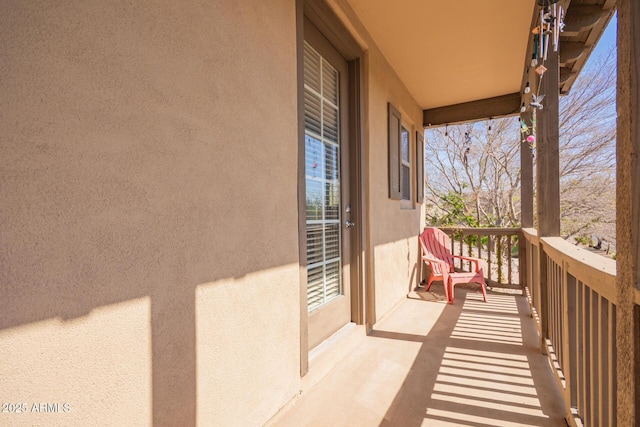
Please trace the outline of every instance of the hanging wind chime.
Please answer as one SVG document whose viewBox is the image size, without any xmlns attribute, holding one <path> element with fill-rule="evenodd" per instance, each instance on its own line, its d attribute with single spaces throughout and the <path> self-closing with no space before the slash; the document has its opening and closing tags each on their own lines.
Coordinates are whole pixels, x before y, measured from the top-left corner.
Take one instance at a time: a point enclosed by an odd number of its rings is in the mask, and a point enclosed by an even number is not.
<svg viewBox="0 0 640 427">
<path fill-rule="evenodd" d="M 546 94 L 541 94 L 540 90 L 543 77 L 547 69 L 545 65 L 551 48 L 554 52 L 558 52 L 560 40 L 560 33 L 563 32 L 565 26 L 564 22 L 565 14 L 564 8 L 558 4 L 559 0 L 537 0 L 540 11 L 537 25 L 532 29 L 534 47 L 530 66 L 537 76 L 537 86 L 527 81 L 524 90 L 523 98 L 530 95 L 528 106 L 524 98 L 520 111 L 524 115 L 530 108 L 531 118 L 531 126 L 528 126 L 524 119 L 519 120 L 522 144 L 527 143 L 534 156 L 536 145 L 537 111 L 544 109 L 543 100 Z M 527 74 L 530 79 L 531 75 L 527 69 Z"/>
<path fill-rule="evenodd" d="M 554 52 L 558 52 L 558 47 L 560 40 L 560 33 L 565 29 L 564 18 L 565 12 L 563 7 L 557 4 L 559 0 L 537 0 L 537 4 L 541 7 L 538 25 L 532 29 L 534 40 L 534 50 L 531 64 L 539 78 L 537 89 L 531 98 L 530 106 L 537 110 L 543 109 L 542 101 L 545 95 L 540 93 L 540 84 L 544 75 L 547 70 L 545 63 L 548 58 L 549 50 L 552 47 Z M 529 83 L 527 83 L 527 89 L 529 87 Z M 528 93 L 526 88 L 524 93 Z"/>
</svg>

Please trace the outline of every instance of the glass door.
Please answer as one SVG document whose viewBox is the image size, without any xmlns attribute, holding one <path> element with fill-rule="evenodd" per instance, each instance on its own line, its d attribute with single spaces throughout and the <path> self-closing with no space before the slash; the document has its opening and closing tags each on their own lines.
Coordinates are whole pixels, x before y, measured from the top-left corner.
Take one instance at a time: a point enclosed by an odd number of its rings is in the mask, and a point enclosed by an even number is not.
<svg viewBox="0 0 640 427">
<path fill-rule="evenodd" d="M 307 285 L 307 304 L 309 315 L 309 348 L 313 347 L 350 320 L 348 260 L 348 230 L 343 228 L 345 201 L 348 196 L 348 175 L 344 169 L 348 163 L 346 158 L 348 138 L 345 133 L 347 116 L 342 95 L 347 92 L 342 86 L 346 84 L 346 61 L 322 42 L 315 46 L 305 39 L 304 46 L 305 177 L 306 203 Z M 323 49 L 329 49 L 328 55 Z"/>
</svg>

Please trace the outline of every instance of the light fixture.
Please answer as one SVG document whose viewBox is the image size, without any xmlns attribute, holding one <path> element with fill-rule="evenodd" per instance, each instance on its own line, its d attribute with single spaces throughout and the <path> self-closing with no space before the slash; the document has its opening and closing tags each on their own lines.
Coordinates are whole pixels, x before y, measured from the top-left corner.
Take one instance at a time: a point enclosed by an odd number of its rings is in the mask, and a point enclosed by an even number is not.
<svg viewBox="0 0 640 427">
<path fill-rule="evenodd" d="M 530 93 L 531 89 L 530 88 L 530 84 L 531 83 L 527 82 L 525 87 L 524 89 L 524 93 L 526 94 Z"/>
<path fill-rule="evenodd" d="M 523 102 L 520 110 L 522 114 L 523 113 L 526 111 L 526 106 L 524 102 Z"/>
</svg>

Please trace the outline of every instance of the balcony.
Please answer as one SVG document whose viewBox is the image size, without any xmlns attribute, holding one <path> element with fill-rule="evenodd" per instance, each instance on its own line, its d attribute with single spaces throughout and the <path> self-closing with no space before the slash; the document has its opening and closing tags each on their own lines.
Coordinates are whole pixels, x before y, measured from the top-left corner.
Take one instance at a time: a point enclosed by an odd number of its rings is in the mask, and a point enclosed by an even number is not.
<svg viewBox="0 0 640 427">
<path fill-rule="evenodd" d="M 330 365 L 319 378 L 308 378 L 300 397 L 273 420 L 272 425 L 416 426 L 423 425 L 489 425 L 512 426 L 616 425 L 615 286 L 615 262 L 577 247 L 559 238 L 539 238 L 533 229 L 445 229 L 451 235 L 453 251 L 479 256 L 484 260 L 487 279 L 492 286 L 485 304 L 477 285 L 456 285 L 454 304 L 446 304 L 441 282 L 435 282 L 429 293 L 418 287 L 387 316 L 381 320 L 343 354 L 331 354 L 331 345 L 319 350 L 311 363 Z M 334 340 L 346 342 L 359 333 L 354 326 Z"/>
</svg>

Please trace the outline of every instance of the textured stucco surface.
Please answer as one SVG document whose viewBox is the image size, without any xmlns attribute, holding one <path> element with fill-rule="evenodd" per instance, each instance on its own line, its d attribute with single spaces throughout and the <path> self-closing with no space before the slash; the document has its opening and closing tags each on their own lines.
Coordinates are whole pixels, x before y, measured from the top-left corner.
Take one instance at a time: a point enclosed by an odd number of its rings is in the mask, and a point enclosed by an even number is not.
<svg viewBox="0 0 640 427">
<path fill-rule="evenodd" d="M 18 403 L 26 405 L 26 413 L 0 413 L 0 425 L 14 426 L 49 425 L 96 425 L 103 422 L 107 425 L 147 425 L 152 413 L 152 398 L 151 393 L 152 371 L 150 349 L 151 344 L 150 321 L 150 300 L 146 297 L 94 309 L 90 314 L 81 318 L 68 320 L 50 319 L 0 331 L 0 381 L 1 385 L 0 400 L 4 403 Z M 55 405 L 60 412 L 39 412 L 41 403 Z M 64 404 L 68 405 L 69 412 L 64 412 Z"/>
<path fill-rule="evenodd" d="M 197 425 L 223 425 L 246 425 L 268 419 L 299 390 L 299 281 L 298 277 L 295 4 L 293 0 L 257 1 L 174 2 L 22 1 L 0 0 L 0 118 L 3 128 L 0 150 L 0 240 L 0 356 L 0 402 L 70 402 L 71 412 L 64 414 L 0 414 L 0 425 Z"/>
<path fill-rule="evenodd" d="M 373 44 L 368 56 L 368 67 L 369 89 L 366 122 L 368 126 L 369 138 L 368 154 L 369 188 L 370 243 L 373 251 L 376 315 L 379 320 L 415 287 L 419 269 L 419 247 L 417 238 L 424 224 L 422 205 L 416 204 L 415 151 L 415 131 L 422 132 L 422 111 L 398 78 L 384 57 Z M 390 101 L 402 114 L 403 124 L 407 126 L 411 134 L 412 186 L 413 209 L 402 209 L 400 201 L 390 199 L 388 195 L 388 120 L 387 105 Z M 428 153 L 428 142 L 424 151 Z"/>
</svg>

